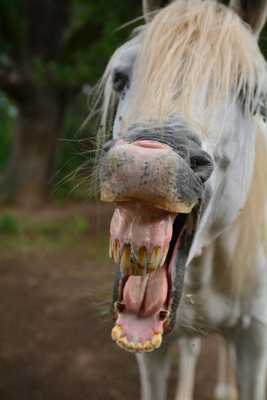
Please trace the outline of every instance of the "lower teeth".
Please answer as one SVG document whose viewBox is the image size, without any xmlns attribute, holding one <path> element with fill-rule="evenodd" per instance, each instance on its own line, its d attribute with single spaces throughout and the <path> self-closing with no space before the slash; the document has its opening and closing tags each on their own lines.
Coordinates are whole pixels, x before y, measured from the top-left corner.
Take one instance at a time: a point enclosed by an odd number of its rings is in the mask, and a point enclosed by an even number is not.
<svg viewBox="0 0 267 400">
<path fill-rule="evenodd" d="M 162 340 L 162 334 L 160 333 L 155 333 L 152 338 L 151 340 L 148 340 L 143 343 L 137 343 L 129 342 L 126 336 L 122 336 L 123 332 L 122 328 L 118 325 L 116 325 L 112 330 L 112 335 L 111 333 L 112 338 L 119 346 L 128 351 L 137 352 L 149 352 L 155 350 L 161 346 Z"/>
</svg>

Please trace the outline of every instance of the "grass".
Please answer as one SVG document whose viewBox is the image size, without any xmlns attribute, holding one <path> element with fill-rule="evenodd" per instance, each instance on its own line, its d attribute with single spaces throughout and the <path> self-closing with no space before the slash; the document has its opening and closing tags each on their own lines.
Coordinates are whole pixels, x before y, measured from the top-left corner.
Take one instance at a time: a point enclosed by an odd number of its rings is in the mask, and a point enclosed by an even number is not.
<svg viewBox="0 0 267 400">
<path fill-rule="evenodd" d="M 78 237 L 84 235 L 89 232 L 89 223 L 83 216 L 77 215 L 73 217 L 68 221 L 64 222 L 53 221 L 38 223 L 28 226 L 24 226 L 24 232 L 26 233 L 28 232 L 40 234 L 49 237 L 53 237 L 61 235 L 69 235 Z"/>
<path fill-rule="evenodd" d="M 21 220 L 17 217 L 11 213 L 6 212 L 0 216 L 0 236 L 13 236 L 33 234 L 46 236 L 47 238 L 51 237 L 68 234 L 75 236 L 80 236 L 85 234 L 89 232 L 89 223 L 83 216 L 79 215 L 75 215 L 66 221 L 58 221 L 36 222 L 27 221 L 24 219 Z"/>
<path fill-rule="evenodd" d="M 6 212 L 0 218 L 0 235 L 15 235 L 19 233 L 19 226 L 17 221 L 15 217 L 11 214 Z"/>
<path fill-rule="evenodd" d="M 51 219 L 44 221 L 34 221 L 30 218 L 16 216 L 10 212 L 4 212 L 0 217 L 0 244 L 1 252 L 9 253 L 10 250 L 15 251 L 29 252 L 42 250 L 49 251 L 61 250 L 65 247 L 77 247 L 82 242 L 88 240 L 88 250 L 92 255 L 103 254 L 103 246 L 107 247 L 107 239 L 105 236 L 103 241 L 103 232 L 97 232 L 93 236 L 90 224 L 84 216 L 79 214 L 71 216 L 64 220 L 55 220 Z M 104 253 L 107 253 L 106 248 Z"/>
</svg>

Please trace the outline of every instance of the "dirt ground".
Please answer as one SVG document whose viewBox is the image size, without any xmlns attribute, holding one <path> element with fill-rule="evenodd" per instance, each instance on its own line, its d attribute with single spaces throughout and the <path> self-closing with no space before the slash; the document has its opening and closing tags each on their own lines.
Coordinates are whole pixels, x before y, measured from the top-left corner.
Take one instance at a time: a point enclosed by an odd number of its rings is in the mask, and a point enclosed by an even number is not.
<svg viewBox="0 0 267 400">
<path fill-rule="evenodd" d="M 110 335 L 112 324 L 109 314 L 109 305 L 113 276 L 115 268 L 107 258 L 108 228 L 111 208 L 92 205 L 49 208 L 36 214 L 19 213 L 15 214 L 17 220 L 33 224 L 46 224 L 44 229 L 37 233 L 32 230 L 0 236 L 0 313 L 1 317 L 0 338 L 0 400 L 128 400 L 139 399 L 139 387 L 137 367 L 134 356 L 119 349 L 111 342 Z M 197 381 L 195 399 L 208 400 L 213 398 L 212 391 L 216 375 L 216 340 L 212 339 L 205 343 L 197 370 Z M 80 232 L 68 228 L 67 234 L 52 228 L 57 223 L 67 227 L 67 222 L 74 214 L 88 223 L 88 228 Z M 174 367 L 170 379 L 170 399 L 173 394 L 176 380 L 176 371 Z M 174 353 L 174 365 L 178 364 Z"/>
</svg>

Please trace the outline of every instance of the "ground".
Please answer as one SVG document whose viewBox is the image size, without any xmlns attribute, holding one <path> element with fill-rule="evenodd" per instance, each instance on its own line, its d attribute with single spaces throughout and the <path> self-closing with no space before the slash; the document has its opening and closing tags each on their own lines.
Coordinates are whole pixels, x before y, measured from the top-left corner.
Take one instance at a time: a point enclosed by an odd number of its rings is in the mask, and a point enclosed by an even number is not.
<svg viewBox="0 0 267 400">
<path fill-rule="evenodd" d="M 139 399 L 139 387 L 137 366 L 133 355 L 119 349 L 110 339 L 112 324 L 109 312 L 112 282 L 115 267 L 108 259 L 108 233 L 111 208 L 92 204 L 49 207 L 42 211 L 34 213 L 0 210 L 0 307 L 1 317 L 0 340 L 0 398 L 4 400 L 126 400 Z M 216 375 L 216 340 L 212 339 L 205 342 L 197 371 L 197 381 L 195 399 L 202 400 L 213 399 L 212 390 Z M 176 372 L 174 367 L 170 379 L 170 395 L 173 395 Z M 176 367 L 178 358 L 174 352 L 173 357 Z"/>
</svg>

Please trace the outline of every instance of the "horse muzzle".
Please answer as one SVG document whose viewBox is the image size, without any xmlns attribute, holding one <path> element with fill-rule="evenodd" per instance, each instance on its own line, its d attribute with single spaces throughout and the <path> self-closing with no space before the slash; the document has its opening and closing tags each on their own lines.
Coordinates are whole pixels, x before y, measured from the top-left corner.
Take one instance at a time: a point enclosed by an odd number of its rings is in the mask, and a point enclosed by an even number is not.
<svg viewBox="0 0 267 400">
<path fill-rule="evenodd" d="M 171 330 L 174 324 L 177 309 L 182 291 L 184 270 L 196 223 L 199 202 L 203 191 L 203 183 L 186 160 L 167 144 L 149 140 L 138 140 L 130 143 L 125 140 L 119 140 L 106 148 L 102 156 L 100 168 L 100 179 L 101 201 L 114 202 L 116 206 L 111 223 L 110 255 L 120 268 L 119 277 L 115 282 L 113 303 L 116 324 L 112 332 L 112 339 L 125 350 L 137 352 L 152 351 L 160 346 L 163 334 Z"/>
<path fill-rule="evenodd" d="M 100 180 L 101 200 L 107 202 L 125 202 L 140 201 L 156 208 L 162 209 L 172 213 L 189 213 L 197 202 L 201 196 L 203 188 L 198 178 L 184 159 L 167 145 L 158 142 L 146 140 L 142 140 L 130 143 L 120 139 L 101 159 Z"/>
</svg>

